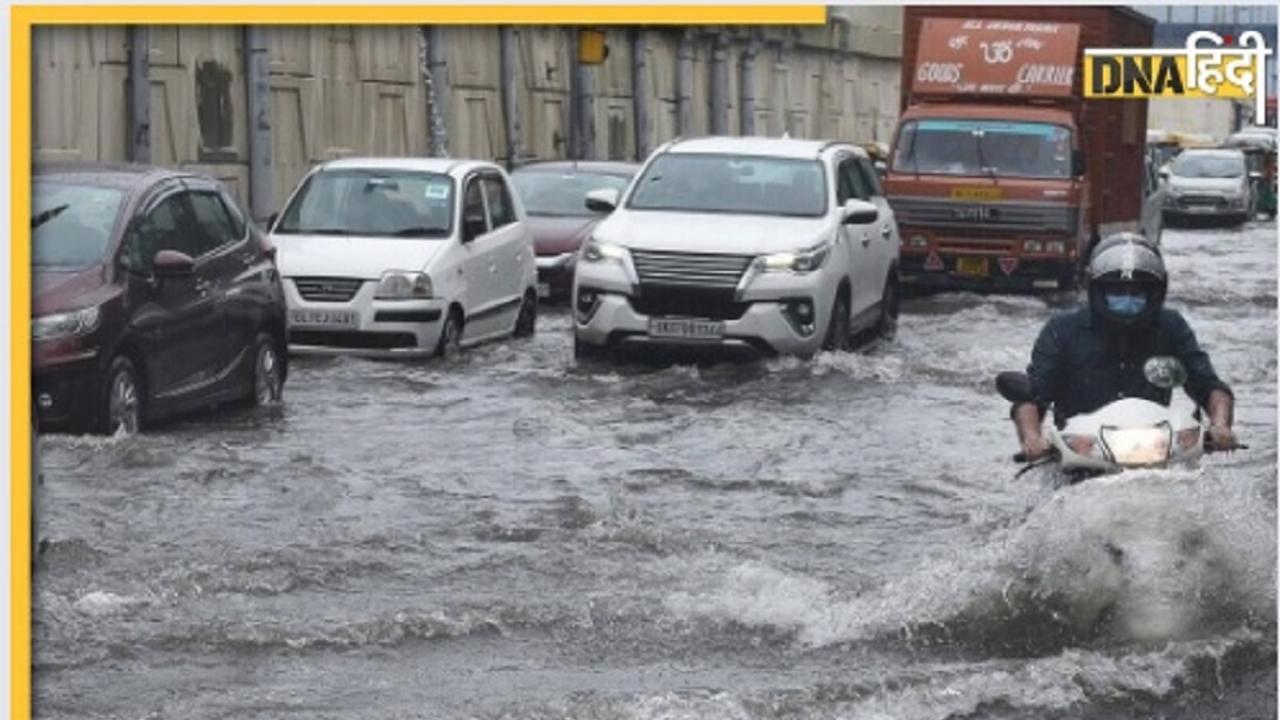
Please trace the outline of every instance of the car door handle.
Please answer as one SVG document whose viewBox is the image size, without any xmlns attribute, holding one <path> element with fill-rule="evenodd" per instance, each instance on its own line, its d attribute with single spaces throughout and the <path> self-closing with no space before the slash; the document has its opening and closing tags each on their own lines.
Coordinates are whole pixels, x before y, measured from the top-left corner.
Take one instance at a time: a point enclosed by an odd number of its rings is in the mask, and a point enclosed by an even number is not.
<svg viewBox="0 0 1280 720">
<path fill-rule="evenodd" d="M 869 246 L 871 239 L 869 235 L 864 233 L 862 240 L 862 245 L 864 248 Z"/>
<path fill-rule="evenodd" d="M 887 225 L 883 225 L 881 229 L 881 234 L 882 238 L 886 240 L 890 238 L 892 232 L 891 228 Z"/>
</svg>

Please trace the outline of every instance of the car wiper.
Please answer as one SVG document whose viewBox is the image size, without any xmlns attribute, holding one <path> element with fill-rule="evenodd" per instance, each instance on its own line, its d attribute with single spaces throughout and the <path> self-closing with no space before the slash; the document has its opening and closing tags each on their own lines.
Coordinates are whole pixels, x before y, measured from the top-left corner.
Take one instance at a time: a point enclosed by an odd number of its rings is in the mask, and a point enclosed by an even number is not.
<svg viewBox="0 0 1280 720">
<path fill-rule="evenodd" d="M 60 205 L 50 208 L 32 216 L 31 221 L 31 229 L 34 229 L 54 218 L 69 208 L 69 203 Z"/>
<path fill-rule="evenodd" d="M 398 230 L 390 235 L 397 237 L 424 236 L 445 234 L 447 232 L 445 229 L 436 227 L 409 227 Z"/>
</svg>

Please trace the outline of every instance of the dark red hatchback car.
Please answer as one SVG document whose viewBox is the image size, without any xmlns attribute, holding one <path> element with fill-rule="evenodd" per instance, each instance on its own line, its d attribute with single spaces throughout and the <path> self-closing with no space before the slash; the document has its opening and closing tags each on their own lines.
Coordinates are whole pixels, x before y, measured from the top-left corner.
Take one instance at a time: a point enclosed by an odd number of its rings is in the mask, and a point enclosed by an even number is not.
<svg viewBox="0 0 1280 720">
<path fill-rule="evenodd" d="M 51 165 L 34 167 L 32 192 L 33 348 L 33 396 L 41 431 L 52 429 L 105 432 L 134 431 L 153 419 L 244 398 L 263 404 L 279 401 L 287 372 L 285 345 L 285 302 L 272 248 L 234 200 L 215 180 L 189 173 L 143 166 L 107 165 Z"/>
<path fill-rule="evenodd" d="M 624 191 L 641 166 L 635 163 L 606 161 L 545 161 L 522 166 L 511 173 L 512 182 L 526 210 L 529 228 L 533 234 L 537 264 L 539 296 L 550 303 L 567 303 L 572 290 L 577 251 L 604 215 L 587 209 L 585 202 L 587 193 L 593 190 L 608 188 Z"/>
</svg>

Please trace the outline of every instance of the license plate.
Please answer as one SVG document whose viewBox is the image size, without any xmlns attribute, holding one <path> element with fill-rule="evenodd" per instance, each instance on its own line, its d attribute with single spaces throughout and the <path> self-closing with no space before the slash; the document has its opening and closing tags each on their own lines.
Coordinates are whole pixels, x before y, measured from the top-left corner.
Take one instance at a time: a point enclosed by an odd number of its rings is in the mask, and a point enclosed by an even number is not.
<svg viewBox="0 0 1280 720">
<path fill-rule="evenodd" d="M 724 335 L 724 323 L 718 321 L 679 319 L 650 319 L 648 333 L 650 337 L 704 340 L 720 340 Z"/>
<path fill-rule="evenodd" d="M 986 277 L 989 273 L 989 266 L 987 258 L 975 258 L 959 257 L 956 262 L 956 273 L 960 275 L 975 277 Z"/>
<path fill-rule="evenodd" d="M 290 314 L 291 324 L 297 326 L 316 326 L 353 328 L 358 326 L 358 314 L 351 311 L 305 310 L 293 310 Z"/>
<path fill-rule="evenodd" d="M 951 194 L 951 200 L 983 201 L 1000 200 L 1003 196 L 1003 192 L 1001 188 L 989 187 L 957 187 L 952 189 Z"/>
<path fill-rule="evenodd" d="M 537 285 L 537 292 L 540 299 L 550 298 L 551 292 L 549 283 L 539 282 Z"/>
</svg>

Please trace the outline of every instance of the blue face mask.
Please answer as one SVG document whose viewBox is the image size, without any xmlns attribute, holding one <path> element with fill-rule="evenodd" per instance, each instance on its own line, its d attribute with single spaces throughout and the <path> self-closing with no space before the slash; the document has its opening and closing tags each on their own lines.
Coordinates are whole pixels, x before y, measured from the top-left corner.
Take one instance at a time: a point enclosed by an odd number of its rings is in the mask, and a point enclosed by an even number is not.
<svg viewBox="0 0 1280 720">
<path fill-rule="evenodd" d="M 1118 294 L 1106 294 L 1105 299 L 1108 311 L 1116 315 L 1127 317 L 1134 317 L 1141 313 L 1146 305 L 1147 299 L 1145 295 Z"/>
</svg>

